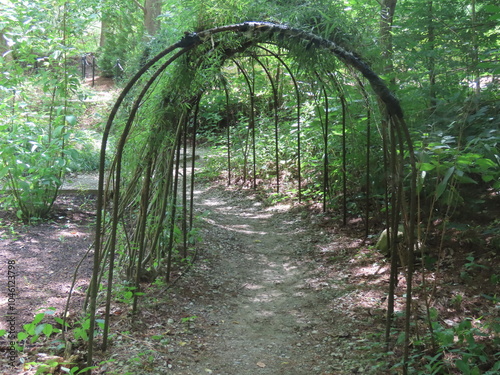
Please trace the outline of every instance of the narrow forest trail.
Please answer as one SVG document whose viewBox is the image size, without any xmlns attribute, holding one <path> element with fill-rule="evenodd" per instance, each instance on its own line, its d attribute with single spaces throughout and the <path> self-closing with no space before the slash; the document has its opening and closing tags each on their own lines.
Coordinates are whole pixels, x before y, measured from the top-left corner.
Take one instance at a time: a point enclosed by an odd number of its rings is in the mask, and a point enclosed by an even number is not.
<svg viewBox="0 0 500 375">
<path fill-rule="evenodd" d="M 253 195 L 212 187 L 196 191 L 196 208 L 202 219 L 201 229 L 203 241 L 199 262 L 191 272 L 179 282 L 176 293 L 192 295 L 184 305 L 186 316 L 194 316 L 192 327 L 204 343 L 204 350 L 191 357 L 173 361 L 173 374 L 199 374 L 242 375 L 249 374 L 344 374 L 369 373 L 367 362 L 362 360 L 357 349 L 365 341 L 359 337 L 366 322 L 360 322 L 349 301 L 341 299 L 354 290 L 346 284 L 347 273 L 339 271 L 334 279 L 327 279 L 325 271 L 313 255 L 323 241 L 332 244 L 332 239 L 316 228 L 311 229 L 311 224 L 299 210 L 289 210 L 287 206 L 264 207 Z"/>
</svg>

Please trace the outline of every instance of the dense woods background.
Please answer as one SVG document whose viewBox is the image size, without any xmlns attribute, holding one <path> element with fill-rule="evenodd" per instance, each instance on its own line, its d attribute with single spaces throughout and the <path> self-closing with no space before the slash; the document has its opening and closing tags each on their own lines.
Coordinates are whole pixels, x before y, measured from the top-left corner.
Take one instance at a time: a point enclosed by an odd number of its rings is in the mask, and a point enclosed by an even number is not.
<svg viewBox="0 0 500 375">
<path fill-rule="evenodd" d="M 500 7 L 495 0 L 263 1 L 175 1 L 167 0 L 123 1 L 2 1 L 0 11 L 0 139 L 2 204 L 25 223 L 35 223 L 48 215 L 67 173 L 98 170 L 100 141 L 110 107 L 93 99 L 93 77 L 112 78 L 117 86 L 123 85 L 156 54 L 182 38 L 186 33 L 244 21 L 266 21 L 289 26 L 319 35 L 361 56 L 383 79 L 400 100 L 414 145 L 418 171 L 417 185 L 422 248 L 434 249 L 422 258 L 422 268 L 434 272 L 448 246 L 456 246 L 464 261 L 463 278 L 475 277 L 475 272 L 484 272 L 488 292 L 500 284 L 500 272 L 477 261 L 486 254 L 495 265 L 500 251 L 500 148 L 499 59 Z M 223 176 L 236 185 L 265 180 L 261 188 L 268 203 L 289 199 L 321 204 L 324 211 L 339 213 L 339 220 L 367 216 L 366 236 L 386 226 L 387 176 L 380 125 L 385 117 L 377 111 L 378 103 L 367 96 L 361 79 L 346 68 L 329 64 L 318 55 L 270 47 L 271 51 L 260 51 L 266 61 L 260 65 L 252 58 L 226 65 L 220 77 L 212 72 L 189 81 L 182 76 L 182 65 L 164 78 L 170 92 L 194 90 L 196 80 L 214 79 L 213 90 L 198 101 L 200 116 L 196 118 L 197 141 L 213 149 L 203 178 L 210 179 Z M 457 327 L 445 329 L 439 323 L 438 312 L 427 304 L 428 336 L 412 339 L 413 348 L 432 348 L 413 356 L 414 373 L 443 374 L 454 371 L 466 374 L 494 374 L 500 370 L 499 343 L 500 322 L 497 316 L 487 316 L 483 324 L 466 315 Z M 178 119 L 174 109 L 168 107 L 177 100 L 160 87 L 143 107 L 143 113 L 125 151 L 123 165 L 132 177 L 145 172 L 137 159 L 146 144 L 163 139 L 154 126 L 166 119 Z M 255 120 L 259 127 L 253 169 L 248 141 L 250 126 Z M 190 242 L 185 229 L 174 226 L 163 241 Z M 122 118 L 118 130 L 113 130 L 107 152 L 112 156 L 126 120 Z M 335 87 L 328 88 L 313 69 L 335 75 Z M 301 113 L 296 113 L 297 101 L 291 71 L 300 83 Z M 300 139 L 303 163 L 297 166 L 297 127 L 302 124 Z M 484 297 L 498 310 L 498 295 L 484 291 Z M 133 277 L 133 262 L 125 265 L 127 276 Z M 139 192 L 125 206 L 139 205 Z M 149 269 L 155 276 L 162 266 L 155 263 Z M 444 353 L 456 353 L 446 364 Z M 283 60 L 268 59 L 271 52 Z M 136 211 L 128 213 L 132 223 Z M 228 168 L 227 153 L 233 157 Z M 124 101 L 131 108 L 133 98 Z M 274 129 L 279 121 L 279 135 Z"/>
</svg>

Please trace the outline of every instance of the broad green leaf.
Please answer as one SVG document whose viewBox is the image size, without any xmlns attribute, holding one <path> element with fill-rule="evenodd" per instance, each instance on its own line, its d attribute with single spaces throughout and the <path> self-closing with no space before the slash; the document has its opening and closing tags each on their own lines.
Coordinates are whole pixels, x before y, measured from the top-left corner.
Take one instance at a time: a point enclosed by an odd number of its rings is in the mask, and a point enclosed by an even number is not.
<svg viewBox="0 0 500 375">
<path fill-rule="evenodd" d="M 490 182 L 494 180 L 495 176 L 493 175 L 487 174 L 489 175 L 483 175 L 481 176 L 483 181 L 486 182 Z"/>
<path fill-rule="evenodd" d="M 421 171 L 430 171 L 436 168 L 436 166 L 430 163 L 429 163 L 423 162 L 425 163 L 419 163 L 418 165 L 418 169 Z"/>
<path fill-rule="evenodd" d="M 35 325 L 42 321 L 45 316 L 45 313 L 40 313 L 36 314 L 34 319 L 32 323 L 32 324 L 36 324 Z"/>
<path fill-rule="evenodd" d="M 455 167 L 450 167 L 446 172 L 444 177 L 443 178 L 443 179 L 439 184 L 436 189 L 436 199 L 439 199 L 444 192 L 448 183 L 449 180 L 455 170 Z"/>
<path fill-rule="evenodd" d="M 43 327 L 43 332 L 48 338 L 54 331 L 53 326 L 50 324 L 45 324 L 44 329 Z"/>
<path fill-rule="evenodd" d="M 54 135 L 54 137 L 59 137 L 62 133 L 64 130 L 64 126 L 59 126 L 55 128 L 53 133 Z"/>
<path fill-rule="evenodd" d="M 471 374 L 470 367 L 465 361 L 461 360 L 457 360 L 455 363 L 456 367 L 465 375 L 469 375 Z"/>
<path fill-rule="evenodd" d="M 47 324 L 45 322 L 44 324 L 40 324 L 36 326 L 35 330 L 35 334 L 38 335 L 39 335 L 44 332 L 45 328 Z"/>
<path fill-rule="evenodd" d="M 71 125 L 73 126 L 74 125 L 77 123 L 77 119 L 76 116 L 72 115 L 67 115 L 66 118 L 66 122 L 67 122 Z"/>
<path fill-rule="evenodd" d="M 475 164 L 479 166 L 482 170 L 485 170 L 491 168 L 495 168 L 496 166 L 496 165 L 492 160 L 485 158 L 480 158 L 476 160 L 475 159 Z"/>
</svg>

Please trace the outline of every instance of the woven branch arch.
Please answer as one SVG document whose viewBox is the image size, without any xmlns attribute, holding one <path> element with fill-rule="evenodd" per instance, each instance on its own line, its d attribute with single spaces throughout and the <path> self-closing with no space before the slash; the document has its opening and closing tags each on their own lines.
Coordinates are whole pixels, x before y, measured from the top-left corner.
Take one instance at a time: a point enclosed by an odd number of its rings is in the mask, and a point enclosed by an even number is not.
<svg viewBox="0 0 500 375">
<path fill-rule="evenodd" d="M 158 269 L 167 268 L 167 282 L 169 277 L 176 216 L 177 199 L 182 199 L 182 231 L 184 235 L 184 257 L 186 253 L 187 232 L 192 227 L 192 203 L 187 216 L 187 179 L 179 180 L 179 169 L 183 168 L 186 177 L 187 164 L 180 165 L 182 149 L 185 155 L 189 126 L 195 138 L 200 101 L 213 82 L 202 83 L 186 97 L 179 92 L 169 92 L 167 87 L 163 88 L 165 95 L 164 101 L 172 116 L 163 114 L 160 120 L 151 125 L 151 130 L 143 147 L 137 151 L 138 162 L 135 174 L 123 186 L 123 157 L 131 132 L 136 126 L 138 113 L 157 87 L 160 78 L 174 63 L 195 74 L 209 69 L 208 80 L 214 79 L 213 71 L 219 69 L 226 62 L 257 46 L 274 58 L 290 73 L 295 91 L 297 106 L 297 122 L 300 127 L 300 96 L 297 82 L 287 64 L 264 44 L 273 44 L 287 50 L 294 50 L 307 54 L 314 50 L 326 52 L 340 61 L 361 88 L 362 96 L 368 101 L 368 93 L 361 81 L 360 75 L 368 81 L 379 105 L 383 120 L 382 129 L 383 149 L 390 194 L 386 194 L 387 224 L 391 234 L 392 258 L 387 337 L 391 325 L 394 285 L 397 272 L 396 247 L 397 226 L 402 222 L 405 227 L 405 243 L 410 254 L 407 269 L 407 300 L 406 339 L 409 340 L 409 330 L 416 208 L 416 167 L 412 143 L 400 104 L 382 80 L 361 57 L 334 42 L 296 28 L 265 22 L 246 22 L 185 34 L 183 38 L 160 53 L 145 64 L 126 85 L 111 111 L 103 133 L 99 177 L 94 260 L 94 271 L 89 291 L 87 310 L 90 315 L 91 327 L 95 325 L 95 315 L 97 307 L 97 294 L 105 269 L 108 273 L 103 349 L 106 349 L 115 261 L 119 261 L 139 289 L 144 264 L 155 261 Z M 125 120 L 121 124 L 119 139 L 109 173 L 105 169 L 110 134 L 115 131 L 117 114 L 126 112 Z M 131 246 L 125 259 L 117 258 L 116 251 L 120 228 L 125 232 L 120 239 Z M 339 82 L 334 81 L 329 85 L 334 87 L 345 111 L 345 101 Z M 90 330 L 88 362 L 92 362 L 94 335 Z M 276 101 L 277 91 L 270 74 L 261 63 L 270 83 Z M 403 190 L 403 178 L 410 178 L 409 191 Z M 325 140 L 328 136 L 328 109 L 325 113 Z M 180 184 L 184 185 L 182 197 L 178 198 L 177 190 Z M 134 210 L 132 223 L 126 219 L 130 209 Z M 330 80 L 327 72 L 315 72 L 321 82 L 320 73 Z M 254 96 L 247 78 L 250 99 Z M 277 135 L 279 124 L 275 118 L 275 130 Z M 134 312 L 137 307 L 137 295 L 134 299 Z M 300 136 L 299 132 L 299 167 L 300 171 Z M 278 154 L 276 145 L 276 164 L 278 164 Z M 191 203 L 194 179 L 191 184 Z M 328 97 L 325 102 L 328 107 Z"/>
</svg>

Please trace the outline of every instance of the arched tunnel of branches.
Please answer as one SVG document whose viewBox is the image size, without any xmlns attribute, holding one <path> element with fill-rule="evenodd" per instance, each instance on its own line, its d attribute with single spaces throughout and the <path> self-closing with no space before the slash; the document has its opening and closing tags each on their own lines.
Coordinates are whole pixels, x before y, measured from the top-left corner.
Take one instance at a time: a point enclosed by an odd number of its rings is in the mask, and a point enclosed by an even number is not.
<svg viewBox="0 0 500 375">
<path fill-rule="evenodd" d="M 361 57 L 343 47 L 341 42 L 325 39 L 294 28 L 262 22 L 247 22 L 188 34 L 147 62 L 125 87 L 112 110 L 104 132 L 101 156 L 93 277 L 86 309 L 91 318 L 91 327 L 95 325 L 99 285 L 105 285 L 104 302 L 106 307 L 102 347 L 106 349 L 108 338 L 111 292 L 118 268 L 135 290 L 133 310 L 137 310 L 141 280 L 146 272 L 153 277 L 171 281 L 173 260 L 183 259 L 192 262 L 196 255 L 193 245 L 193 200 L 198 134 L 211 131 L 226 154 L 224 165 L 228 184 L 241 183 L 253 188 L 266 179 L 276 193 L 288 192 L 298 201 L 316 198 L 324 210 L 336 210 L 346 226 L 348 214 L 348 200 L 354 193 L 362 200 L 365 231 L 368 236 L 376 197 L 381 206 L 375 210 L 388 229 L 391 252 L 391 281 L 388 292 L 387 349 L 392 345 L 389 338 L 394 307 L 394 292 L 398 263 L 396 247 L 404 247 L 409 255 L 405 264 L 407 281 L 404 355 L 408 356 L 416 216 L 416 171 L 412 145 L 399 103 L 384 83 Z M 92 361 L 93 333 L 90 329 L 89 365 Z M 403 240 L 397 240 L 399 225 L 405 227 Z M 111 134 L 120 139 L 113 149 L 109 141 Z M 321 139 L 322 148 L 312 143 L 309 139 Z M 256 142 L 265 144 L 264 150 L 256 151 Z"/>
</svg>

